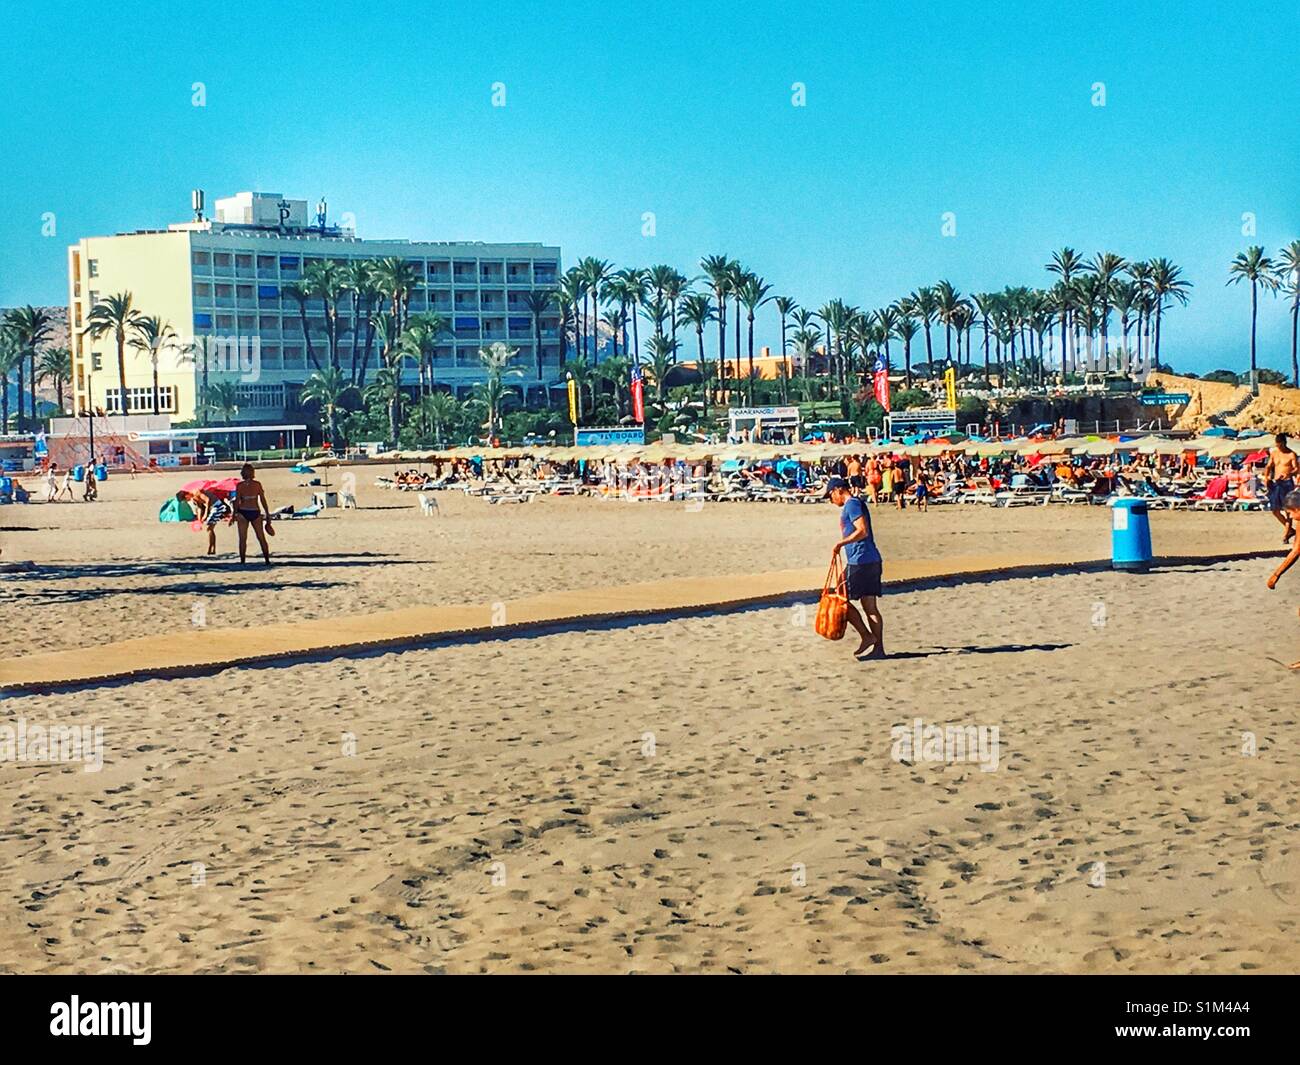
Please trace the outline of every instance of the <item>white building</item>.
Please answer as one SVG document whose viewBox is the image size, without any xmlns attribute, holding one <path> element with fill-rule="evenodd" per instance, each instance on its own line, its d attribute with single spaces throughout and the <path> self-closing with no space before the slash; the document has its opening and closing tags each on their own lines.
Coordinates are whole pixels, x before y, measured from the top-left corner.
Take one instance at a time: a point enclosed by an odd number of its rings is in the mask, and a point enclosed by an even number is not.
<svg viewBox="0 0 1300 1065">
<path fill-rule="evenodd" d="M 558 315 L 553 305 L 537 323 L 524 298 L 534 290 L 554 288 L 560 278 L 560 248 L 534 243 L 422 242 L 358 239 L 351 228 L 328 224 L 323 202 L 310 218 L 307 202 L 271 193 L 245 192 L 216 202 L 216 219 L 204 219 L 201 192 L 195 196 L 195 219 L 166 228 L 83 239 L 69 249 L 69 314 L 76 409 L 101 408 L 111 413 L 121 411 L 117 345 L 112 333 L 93 339 L 82 334 L 91 308 L 101 297 L 129 291 L 135 310 L 167 321 L 182 341 L 217 341 L 244 358 L 214 371 L 212 358 L 198 359 L 177 349 L 164 349 L 159 358 L 157 411 L 177 419 L 195 418 L 206 363 L 209 384 L 227 379 L 237 386 L 239 420 L 243 423 L 300 420 L 299 387 L 317 364 L 328 364 L 325 302 L 314 296 L 306 301 L 306 333 L 301 305 L 288 289 L 317 261 L 398 258 L 409 262 L 417 278 L 407 307 L 410 315 L 439 311 L 451 329 L 439 339 L 432 361 L 433 382 L 463 395 L 481 377 L 478 350 L 500 340 L 519 351 L 514 364 L 523 372 L 510 383 L 533 391 L 560 378 Z M 372 380 L 379 361 L 379 342 L 364 323 L 352 336 L 353 298 L 349 291 L 339 303 L 339 360 L 345 376 L 351 376 L 353 359 L 367 361 L 366 380 Z M 148 353 L 126 350 L 127 413 L 154 413 L 153 369 Z M 408 363 L 402 383 L 414 387 L 418 370 Z"/>
</svg>

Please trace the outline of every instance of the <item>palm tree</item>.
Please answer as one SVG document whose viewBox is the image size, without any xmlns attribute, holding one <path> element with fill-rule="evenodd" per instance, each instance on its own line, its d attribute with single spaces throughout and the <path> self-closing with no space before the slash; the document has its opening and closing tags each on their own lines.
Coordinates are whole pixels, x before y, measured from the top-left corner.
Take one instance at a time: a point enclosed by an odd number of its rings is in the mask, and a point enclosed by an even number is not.
<svg viewBox="0 0 1300 1065">
<path fill-rule="evenodd" d="M 937 310 L 937 304 L 933 287 L 923 287 L 918 289 L 908 297 L 909 302 L 916 317 L 918 317 L 924 330 L 927 364 L 927 372 L 932 374 L 933 355 L 931 335 L 931 324 Z"/>
<path fill-rule="evenodd" d="M 0 325 L 0 433 L 8 432 L 9 412 L 9 373 L 16 368 L 21 376 L 21 367 L 25 354 L 15 334 L 6 326 Z M 20 384 L 18 395 L 21 403 L 22 390 Z"/>
<path fill-rule="evenodd" d="M 578 316 L 582 297 L 582 284 L 575 271 L 571 269 L 561 279 L 556 291 L 556 300 L 560 315 L 560 369 L 566 365 L 568 328 L 572 324 L 575 353 L 579 353 L 581 348 L 579 322 Z"/>
<path fill-rule="evenodd" d="M 1098 295 L 1100 318 L 1101 346 L 1107 369 L 1109 365 L 1108 332 L 1108 319 L 1115 293 L 1115 286 L 1121 272 L 1128 267 L 1127 259 L 1117 254 L 1108 252 L 1102 253 L 1098 252 L 1093 258 L 1092 269 L 1099 283 Z"/>
<path fill-rule="evenodd" d="M 389 422 L 389 435 L 395 447 L 399 437 L 400 409 L 402 394 L 400 383 L 402 354 L 400 348 L 395 348 L 376 371 L 372 379 L 362 391 L 363 400 L 368 404 L 378 403 L 383 405 L 387 413 Z"/>
<path fill-rule="evenodd" d="M 750 275 L 744 281 L 737 293 L 738 302 L 746 309 L 747 325 L 748 399 L 750 405 L 754 405 L 755 370 L 753 353 L 755 313 L 758 307 L 769 301 L 771 287 L 758 277 Z"/>
<path fill-rule="evenodd" d="M 1073 352 L 1067 343 L 1067 332 L 1070 326 L 1072 302 L 1069 297 L 1071 284 L 1076 275 L 1087 269 L 1087 263 L 1071 248 L 1065 247 L 1052 254 L 1051 260 L 1046 266 L 1048 272 L 1056 274 L 1060 277 L 1062 286 L 1059 303 L 1061 319 L 1062 361 L 1062 380 L 1069 369 L 1069 355 Z"/>
<path fill-rule="evenodd" d="M 1182 278 L 1181 269 L 1166 258 L 1159 258 L 1150 261 L 1151 273 L 1151 289 L 1155 302 L 1155 340 L 1154 355 L 1155 365 L 1159 367 L 1162 316 L 1166 301 L 1171 299 L 1185 306 L 1189 299 L 1192 283 Z"/>
<path fill-rule="evenodd" d="M 726 301 L 729 294 L 732 262 L 726 255 L 710 255 L 701 260 L 701 269 L 712 286 L 716 309 L 715 318 L 718 324 L 718 357 L 720 378 L 725 381 L 727 375 L 726 352 Z"/>
<path fill-rule="evenodd" d="M 1267 291 L 1275 291 L 1279 284 L 1276 265 L 1260 246 L 1250 246 L 1245 253 L 1239 253 L 1230 264 L 1228 284 L 1235 284 L 1243 280 L 1250 281 L 1252 298 L 1251 305 L 1250 366 L 1252 386 L 1257 385 L 1256 334 L 1258 289 L 1262 287 Z M 1157 316 L 1157 340 L 1156 357 L 1158 365 L 1159 320 Z M 1156 280 L 1153 275 L 1153 289 Z"/>
<path fill-rule="evenodd" d="M 772 301 L 780 317 L 781 353 L 784 359 L 788 349 L 787 338 L 787 318 L 800 308 L 793 298 L 785 296 L 777 296 Z"/>
<path fill-rule="evenodd" d="M 163 321 L 157 316 L 142 316 L 134 324 L 129 346 L 138 352 L 147 355 L 150 362 L 152 374 L 152 406 L 154 415 L 160 414 L 159 364 L 160 356 L 165 349 L 176 349 L 178 342 L 177 335 L 169 323 Z"/>
<path fill-rule="evenodd" d="M 328 364 L 331 369 L 340 368 L 339 349 L 339 304 L 347 288 L 347 270 L 342 264 L 326 259 L 312 262 L 305 270 L 303 280 L 310 293 L 322 301 L 325 311 L 328 354 Z"/>
<path fill-rule="evenodd" d="M 743 267 L 739 261 L 735 261 L 730 264 L 728 282 L 728 287 L 734 306 L 734 335 L 736 378 L 740 378 L 741 334 L 741 313 L 742 305 L 740 297 L 740 291 L 752 274 Z"/>
<path fill-rule="evenodd" d="M 28 305 L 5 312 L 3 323 L 13 334 L 29 366 L 30 407 L 33 420 L 37 418 L 37 398 L 36 393 L 38 348 L 48 340 L 52 327 L 52 320 L 45 310 Z M 18 368 L 18 421 L 20 429 L 23 422 L 22 398 L 23 386 L 23 367 L 20 361 Z"/>
<path fill-rule="evenodd" d="M 596 320 L 598 310 L 597 302 L 602 285 L 609 275 L 612 263 L 590 256 L 580 261 L 577 268 L 585 287 L 584 298 L 584 311 L 589 300 L 590 307 L 586 319 L 590 326 L 589 332 L 592 338 L 592 352 L 593 362 L 598 358 L 599 336 Z"/>
<path fill-rule="evenodd" d="M 301 387 L 298 397 L 302 403 L 316 405 L 323 414 L 327 437 L 333 447 L 337 445 L 336 426 L 336 412 L 346 394 L 353 392 L 356 388 L 344 375 L 340 368 L 332 366 L 326 369 L 317 371 L 308 376 Z"/>
<path fill-rule="evenodd" d="M 1277 273 L 1281 281 L 1281 289 L 1291 299 L 1291 345 L 1292 379 L 1293 387 L 1300 388 L 1300 361 L 1297 356 L 1297 326 L 1300 321 L 1300 240 L 1294 240 L 1281 250 Z"/>
<path fill-rule="evenodd" d="M 702 416 L 707 420 L 709 411 L 710 395 L 712 389 L 716 383 L 718 366 L 716 362 L 707 360 L 701 356 L 697 362 L 696 367 L 700 377 L 702 408 Z"/>
<path fill-rule="evenodd" d="M 363 386 L 366 370 L 374 339 L 373 316 L 381 293 L 375 279 L 375 266 L 372 260 L 364 259 L 350 260 L 343 272 L 344 285 L 351 294 L 351 308 L 352 316 L 351 333 L 352 345 L 351 350 L 350 383 L 359 387 Z M 366 321 L 366 340 L 363 347 L 361 340 L 361 322 Z"/>
<path fill-rule="evenodd" d="M 556 292 L 553 288 L 528 291 L 524 296 L 524 302 L 532 317 L 534 336 L 534 348 L 536 371 L 539 382 L 543 381 L 544 373 L 543 348 L 541 330 L 541 318 L 556 302 Z"/>
<path fill-rule="evenodd" d="M 444 430 L 455 423 L 460 416 L 461 406 L 454 396 L 447 392 L 433 392 L 421 401 L 421 413 L 426 423 L 432 425 L 435 436 L 435 446 L 441 450 L 443 444 Z"/>
<path fill-rule="evenodd" d="M 518 353 L 518 349 L 511 349 L 505 343 L 495 342 L 487 348 L 479 349 L 479 358 L 486 376 L 484 382 L 478 387 L 479 397 L 487 406 L 488 418 L 487 430 L 489 438 L 493 437 L 499 423 L 500 405 L 508 389 L 504 384 L 504 378 L 521 375 L 519 368 L 511 367 L 510 363 Z"/>
<path fill-rule="evenodd" d="M 946 357 L 950 362 L 952 358 L 952 331 L 957 313 L 962 301 L 959 293 L 948 281 L 942 280 L 934 287 L 933 292 L 938 317 L 945 327 Z M 958 355 L 958 371 L 960 371 L 960 349 Z"/>
<path fill-rule="evenodd" d="M 374 281 L 381 294 L 389 300 L 389 311 L 395 323 L 398 335 L 404 331 L 408 323 L 410 297 L 420 277 L 415 264 L 396 256 L 382 258 L 374 265 Z"/>
<path fill-rule="evenodd" d="M 433 364 L 438 338 L 449 329 L 450 324 L 445 316 L 438 312 L 424 312 L 411 317 L 408 326 L 399 339 L 398 344 L 404 358 L 409 358 L 416 362 L 417 367 L 419 398 L 423 399 L 433 385 Z"/>
<path fill-rule="evenodd" d="M 64 411 L 64 388 L 71 383 L 72 375 L 71 353 L 66 347 L 47 348 L 42 352 L 37 368 L 38 376 L 41 381 L 53 382 L 56 390 L 57 403 L 61 415 Z"/>
<path fill-rule="evenodd" d="M 695 329 L 698 349 L 697 368 L 705 362 L 704 331 L 706 326 L 715 316 L 710 296 L 706 293 L 691 293 L 682 297 L 679 303 L 679 313 L 683 321 Z M 707 399 L 705 409 L 707 413 Z"/>
<path fill-rule="evenodd" d="M 238 389 L 236 383 L 231 381 L 218 381 L 207 389 L 204 400 L 204 407 L 212 413 L 219 415 L 225 424 L 229 425 L 234 415 L 238 410 Z"/>
<path fill-rule="evenodd" d="M 313 296 L 313 289 L 304 279 L 303 281 L 292 281 L 282 286 L 281 291 L 283 295 L 287 295 L 297 301 L 299 309 L 299 315 L 308 358 L 315 371 L 322 369 L 314 350 L 307 314 L 307 303 Z"/>
<path fill-rule="evenodd" d="M 128 332 L 132 331 L 144 316 L 132 306 L 132 293 L 122 292 L 101 298 L 90 310 L 83 333 L 95 340 L 108 333 L 113 335 L 116 347 L 120 390 L 120 413 L 125 417 L 128 412 L 128 396 L 125 367 L 125 350 Z"/>
<path fill-rule="evenodd" d="M 919 324 L 916 319 L 909 316 L 904 316 L 899 318 L 895 326 L 895 335 L 902 340 L 904 347 L 905 371 L 905 388 L 911 389 L 912 385 L 911 352 L 911 343 L 919 329 Z"/>
<path fill-rule="evenodd" d="M 649 357 L 647 363 L 655 380 L 656 390 L 656 400 L 662 415 L 666 410 L 664 381 L 669 371 L 675 363 L 676 341 L 662 335 L 657 335 L 648 342 Z"/>
</svg>

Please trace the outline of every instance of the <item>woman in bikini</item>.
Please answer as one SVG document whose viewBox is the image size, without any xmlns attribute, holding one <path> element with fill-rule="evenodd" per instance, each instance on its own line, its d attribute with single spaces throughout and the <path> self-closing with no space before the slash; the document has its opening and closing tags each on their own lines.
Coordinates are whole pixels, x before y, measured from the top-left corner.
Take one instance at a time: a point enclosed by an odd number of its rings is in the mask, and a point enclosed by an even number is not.
<svg viewBox="0 0 1300 1065">
<path fill-rule="evenodd" d="M 270 513 L 263 488 L 254 476 L 255 470 L 251 464 L 246 464 L 240 469 L 241 480 L 236 487 L 234 503 L 241 564 L 246 561 L 248 530 L 252 527 L 262 551 L 265 563 L 270 564 L 269 548 L 266 536 L 265 525 Z"/>
</svg>

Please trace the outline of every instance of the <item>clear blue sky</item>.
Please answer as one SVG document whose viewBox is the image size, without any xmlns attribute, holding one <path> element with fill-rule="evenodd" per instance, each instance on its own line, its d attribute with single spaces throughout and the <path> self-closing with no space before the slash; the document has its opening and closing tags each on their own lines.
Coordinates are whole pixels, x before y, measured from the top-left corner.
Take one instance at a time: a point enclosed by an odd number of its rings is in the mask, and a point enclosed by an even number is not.
<svg viewBox="0 0 1300 1065">
<path fill-rule="evenodd" d="M 870 308 L 943 277 L 965 292 L 1048 281 L 1042 266 L 1057 247 L 1172 258 L 1195 284 L 1191 306 L 1168 316 L 1163 355 L 1185 369 L 1245 366 L 1249 293 L 1225 286 L 1227 262 L 1251 242 L 1273 250 L 1300 235 L 1300 80 L 1294 72 L 1300 17 L 1295 3 L 896 3 L 476 3 L 150 4 L 125 1 L 92 13 L 78 6 L 9 9 L 0 43 L 0 305 L 64 302 L 66 244 L 82 236 L 183 220 L 192 186 L 214 198 L 244 189 L 278 191 L 354 213 L 361 236 L 542 241 L 561 245 L 566 265 L 589 253 L 626 265 L 668 262 L 692 275 L 701 255 L 725 252 L 812 307 L 836 296 Z M 1290 334 L 1282 302 L 1269 298 L 1261 307 L 1261 364 L 1285 368 Z M 957 237 L 941 237 L 941 215 L 956 212 Z M 764 318 L 758 343 L 775 342 L 775 315 Z M 207 107 L 190 106 L 193 82 L 206 84 Z M 792 83 L 806 83 L 806 107 L 791 107 Z M 1242 236 L 1242 213 L 1256 214 L 1258 237 Z M 641 236 L 643 211 L 656 214 L 657 236 Z M 507 106 L 491 107 L 492 83 L 505 83 Z M 41 236 L 42 213 L 55 212 L 57 236 Z M 1106 107 L 1092 107 L 1092 83 L 1105 82 Z"/>
</svg>

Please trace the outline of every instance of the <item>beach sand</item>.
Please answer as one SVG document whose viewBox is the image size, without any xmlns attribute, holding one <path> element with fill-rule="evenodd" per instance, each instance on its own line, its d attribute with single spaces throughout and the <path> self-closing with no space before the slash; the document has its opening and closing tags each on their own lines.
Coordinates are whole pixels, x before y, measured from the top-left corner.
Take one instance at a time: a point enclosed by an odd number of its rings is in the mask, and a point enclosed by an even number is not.
<svg viewBox="0 0 1300 1065">
<path fill-rule="evenodd" d="M 0 764 L 0 972 L 948 972 L 1282 972 L 1300 964 L 1300 803 L 1293 788 L 1300 747 L 1295 675 L 1284 668 L 1300 646 L 1295 589 L 1265 590 L 1268 560 L 1130 574 L 1102 572 L 933 586 L 885 597 L 891 660 L 863 664 L 811 632 L 811 609 L 794 606 L 278 666 L 2 700 L 6 722 L 103 725 L 104 770 L 26 762 Z M 200 537 L 151 522 L 162 481 L 109 481 L 104 505 L 8 508 L 4 519 L 41 532 L 0 532 L 7 556 L 41 560 L 36 576 L 4 575 L 0 627 L 8 654 L 189 625 L 192 597 L 203 595 L 212 625 L 255 625 L 261 615 L 332 616 L 417 602 L 477 602 L 551 588 L 819 564 L 835 532 L 831 507 L 720 505 L 692 514 L 677 506 L 549 499 L 503 508 L 443 493 L 443 518 L 421 519 L 410 496 L 365 489 L 360 510 L 284 526 L 275 548 L 297 552 L 304 564 L 263 569 L 191 561 Z M 1107 554 L 1107 512 L 1082 508 L 875 512 L 886 559 L 1086 543 Z M 1276 547 L 1267 515 L 1155 515 L 1158 551 Z M 964 761 L 894 760 L 892 727 L 923 723 L 998 728 L 997 769 Z"/>
<path fill-rule="evenodd" d="M 218 557 L 207 559 L 205 537 L 184 525 L 158 523 L 158 508 L 193 472 L 110 477 L 97 504 L 44 504 L 0 509 L 0 545 L 4 560 L 33 560 L 41 566 L 34 574 L 10 573 L 0 578 L 0 657 L 82 646 L 191 627 L 198 605 L 208 628 L 256 626 L 271 621 L 333 617 L 416 605 L 481 604 L 569 588 L 600 587 L 662 578 L 767 572 L 827 564 L 837 525 L 831 505 L 711 504 L 694 511 L 685 504 L 541 497 L 528 504 L 492 505 L 454 490 L 437 493 L 441 517 L 422 517 L 415 494 L 374 488 L 374 477 L 391 469 L 373 466 L 330 471 L 332 485 L 352 474 L 360 510 L 328 511 L 318 518 L 279 522 L 271 544 L 276 565 L 262 566 L 253 540 L 248 566 L 239 565 L 234 527 L 218 527 Z M 1000 509 L 947 505 L 923 513 L 883 506 L 873 511 L 879 539 L 891 561 L 1027 551 L 1109 558 L 1109 512 L 1085 505 Z M 1267 515 L 1235 513 L 1153 513 L 1153 535 L 1158 553 L 1207 553 L 1277 549 L 1281 529 Z M 285 468 L 260 473 L 272 507 L 307 504 L 313 490 Z"/>
</svg>

